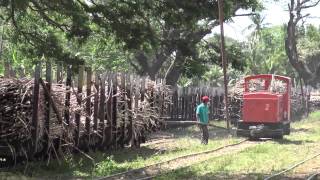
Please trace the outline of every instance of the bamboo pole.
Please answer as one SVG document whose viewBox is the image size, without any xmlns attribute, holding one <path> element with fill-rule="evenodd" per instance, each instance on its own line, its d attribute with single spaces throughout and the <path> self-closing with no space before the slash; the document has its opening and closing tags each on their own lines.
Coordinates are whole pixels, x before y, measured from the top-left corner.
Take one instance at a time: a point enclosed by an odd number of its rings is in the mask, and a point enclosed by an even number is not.
<svg viewBox="0 0 320 180">
<path fill-rule="evenodd" d="M 50 117 L 51 111 L 50 113 L 51 107 L 50 101 L 49 98 L 51 97 L 47 96 L 46 97 L 46 102 L 45 121 L 45 127 L 46 131 L 45 136 L 45 148 L 47 152 L 49 148 L 49 146 L 50 126 Z M 47 83 L 46 87 L 48 90 L 49 95 L 51 92 L 52 74 L 52 70 L 51 63 L 52 62 L 48 61 L 46 63 L 46 79 Z"/>
<path fill-rule="evenodd" d="M 220 33 L 221 33 L 220 37 L 221 39 L 220 43 L 221 57 L 223 66 L 224 84 L 225 93 L 224 97 L 225 105 L 225 119 L 227 124 L 227 128 L 230 129 L 230 123 L 228 109 L 228 86 L 227 67 L 227 60 L 225 56 L 225 46 L 224 33 L 223 20 L 224 22 L 223 4 L 223 0 L 218 0 L 219 17 L 220 27 Z"/>
<path fill-rule="evenodd" d="M 31 131 L 33 143 L 33 151 L 34 155 L 37 151 L 38 149 L 38 128 L 39 120 L 38 116 L 39 100 L 40 84 L 39 80 L 41 76 L 41 63 L 38 63 L 36 66 L 35 70 L 34 79 L 33 98 L 33 103 L 32 122 L 32 129 Z"/>
</svg>

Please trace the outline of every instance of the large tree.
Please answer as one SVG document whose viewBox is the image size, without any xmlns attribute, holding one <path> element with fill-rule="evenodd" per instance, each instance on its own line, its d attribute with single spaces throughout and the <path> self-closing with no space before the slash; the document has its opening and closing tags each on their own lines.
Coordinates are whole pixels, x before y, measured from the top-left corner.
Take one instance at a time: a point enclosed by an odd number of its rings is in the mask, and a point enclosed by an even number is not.
<svg viewBox="0 0 320 180">
<path fill-rule="evenodd" d="M 311 69 L 305 57 L 301 56 L 301 52 L 299 52 L 297 47 L 298 43 L 298 39 L 299 39 L 297 30 L 300 22 L 310 15 L 308 14 L 302 14 L 302 11 L 309 8 L 317 6 L 320 2 L 320 0 L 290 0 L 290 2 L 288 5 L 289 9 L 290 17 L 289 21 L 287 25 L 287 36 L 285 41 L 285 45 L 286 51 L 289 61 L 293 67 L 298 73 L 301 78 L 309 85 L 316 86 L 320 81 L 319 77 L 320 75 L 320 61 L 313 61 L 312 67 Z"/>
<path fill-rule="evenodd" d="M 137 72 L 143 75 L 148 75 L 153 78 L 162 71 L 165 76 L 168 84 L 175 85 L 189 60 L 196 61 L 198 57 L 196 45 L 208 34 L 211 33 L 211 29 L 218 24 L 218 10 L 217 1 L 205 0 L 194 0 L 190 1 L 172 0 L 161 0 L 157 1 L 141 0 L 120 0 L 116 1 L 112 0 L 75 0 L 71 1 L 67 0 L 26 0 L 22 1 L 16 0 L 2 0 L 0 5 L 5 12 L 2 14 L 2 18 L 9 22 L 15 29 L 15 36 L 19 37 L 17 41 L 30 44 L 29 48 L 25 48 L 25 52 L 37 56 L 44 56 L 60 60 L 62 59 L 70 63 L 75 62 L 83 62 L 85 57 L 80 56 L 75 52 L 66 47 L 66 43 L 76 43 L 76 45 L 82 45 L 87 41 L 92 34 L 101 33 L 105 36 L 110 36 L 115 37 L 115 42 L 122 45 L 125 50 L 133 54 L 130 62 Z M 224 5 L 225 19 L 228 20 L 236 15 L 236 11 L 241 8 L 253 10 L 259 6 L 258 0 L 225 0 Z M 76 46 L 72 44 L 68 46 Z"/>
</svg>

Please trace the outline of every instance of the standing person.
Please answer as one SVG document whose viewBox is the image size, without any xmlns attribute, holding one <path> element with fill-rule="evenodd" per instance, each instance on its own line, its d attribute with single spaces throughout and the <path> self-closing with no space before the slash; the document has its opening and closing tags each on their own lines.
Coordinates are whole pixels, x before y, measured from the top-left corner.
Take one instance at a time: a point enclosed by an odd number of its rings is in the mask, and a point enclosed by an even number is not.
<svg viewBox="0 0 320 180">
<path fill-rule="evenodd" d="M 202 99 L 202 103 L 201 104 L 197 106 L 196 113 L 197 121 L 201 123 L 199 125 L 201 132 L 202 130 L 201 139 L 201 143 L 206 145 L 207 143 L 208 145 L 208 140 L 209 136 L 208 131 L 208 126 L 207 128 L 209 118 L 208 115 L 209 112 L 208 107 L 209 98 L 208 96 L 204 96 L 200 99 Z"/>
</svg>

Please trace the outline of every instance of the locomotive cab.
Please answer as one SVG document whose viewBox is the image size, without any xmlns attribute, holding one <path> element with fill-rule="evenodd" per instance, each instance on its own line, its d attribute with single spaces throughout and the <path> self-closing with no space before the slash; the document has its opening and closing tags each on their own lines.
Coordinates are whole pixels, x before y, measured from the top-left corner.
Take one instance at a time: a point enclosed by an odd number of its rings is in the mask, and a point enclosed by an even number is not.
<svg viewBox="0 0 320 180">
<path fill-rule="evenodd" d="M 282 76 L 265 74 L 267 75 L 261 75 L 249 76 L 245 78 L 243 98 L 242 117 L 237 124 L 237 136 L 243 136 L 253 138 L 281 138 L 285 135 L 290 134 L 290 94 L 291 82 L 290 78 Z M 261 85 L 258 87 L 251 87 L 249 86 L 255 83 Z"/>
</svg>

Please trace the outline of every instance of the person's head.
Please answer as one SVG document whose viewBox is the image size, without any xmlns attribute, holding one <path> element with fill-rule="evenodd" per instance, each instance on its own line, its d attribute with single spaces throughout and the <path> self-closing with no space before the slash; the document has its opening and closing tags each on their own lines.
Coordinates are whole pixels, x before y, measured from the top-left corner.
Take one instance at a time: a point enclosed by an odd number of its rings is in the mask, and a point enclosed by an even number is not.
<svg viewBox="0 0 320 180">
<path fill-rule="evenodd" d="M 209 97 L 208 96 L 204 96 L 201 98 L 203 103 L 206 104 L 209 102 Z"/>
</svg>

